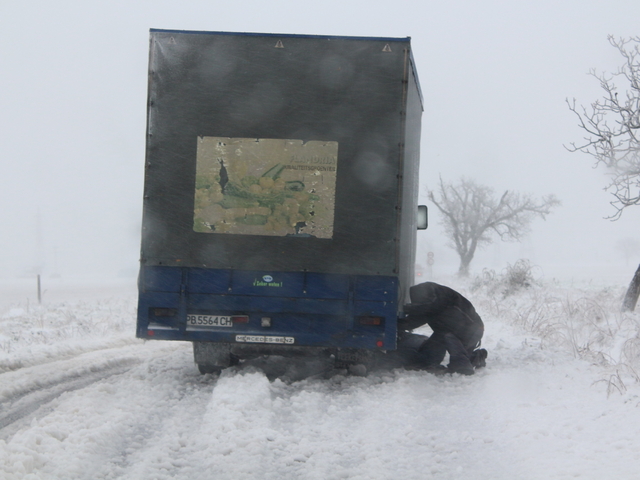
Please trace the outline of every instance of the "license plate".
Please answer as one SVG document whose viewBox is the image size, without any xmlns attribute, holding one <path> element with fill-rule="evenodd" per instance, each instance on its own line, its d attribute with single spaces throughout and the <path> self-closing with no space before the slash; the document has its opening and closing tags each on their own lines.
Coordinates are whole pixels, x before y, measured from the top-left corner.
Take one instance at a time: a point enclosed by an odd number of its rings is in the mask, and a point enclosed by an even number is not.
<svg viewBox="0 0 640 480">
<path fill-rule="evenodd" d="M 235 335 L 236 342 L 245 343 L 254 343 L 277 344 L 294 344 L 295 340 L 293 337 L 273 336 L 251 335 Z"/>
<path fill-rule="evenodd" d="M 187 314 L 187 329 L 190 330 L 205 329 L 219 327 L 233 327 L 232 317 L 228 316 L 208 315 L 199 315 Z"/>
</svg>

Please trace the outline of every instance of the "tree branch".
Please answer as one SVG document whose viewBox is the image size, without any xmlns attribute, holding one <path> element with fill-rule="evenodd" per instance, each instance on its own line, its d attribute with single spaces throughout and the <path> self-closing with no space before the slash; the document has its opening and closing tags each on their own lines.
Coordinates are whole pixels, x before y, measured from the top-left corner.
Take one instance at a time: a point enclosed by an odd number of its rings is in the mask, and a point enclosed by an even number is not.
<svg viewBox="0 0 640 480">
<path fill-rule="evenodd" d="M 578 125 L 587 135 L 582 143 L 571 143 L 565 147 L 568 151 L 575 152 L 580 151 L 589 155 L 595 159 L 595 166 L 602 165 L 608 170 L 611 176 L 611 182 L 604 188 L 615 197 L 610 203 L 616 211 L 609 218 L 613 220 L 620 218 L 624 209 L 634 205 L 640 205 L 640 36 L 627 39 L 619 39 L 609 36 L 608 41 L 620 54 L 624 60 L 623 65 L 613 74 L 598 73 L 593 69 L 589 72 L 599 83 L 604 92 L 603 97 L 590 104 L 590 109 L 583 107 L 578 108 L 575 99 L 566 101 L 569 108 L 578 118 Z M 621 96 L 617 81 L 625 84 L 625 93 Z"/>
</svg>

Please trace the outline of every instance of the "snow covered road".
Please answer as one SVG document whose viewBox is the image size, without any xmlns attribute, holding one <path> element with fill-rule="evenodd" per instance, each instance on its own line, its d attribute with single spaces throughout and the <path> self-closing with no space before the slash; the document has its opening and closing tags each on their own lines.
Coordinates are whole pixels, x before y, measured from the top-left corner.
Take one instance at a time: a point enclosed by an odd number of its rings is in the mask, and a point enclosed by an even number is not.
<svg viewBox="0 0 640 480">
<path fill-rule="evenodd" d="M 488 326 L 483 345 L 489 350 L 488 366 L 470 378 L 458 375 L 438 377 L 424 372 L 398 370 L 373 372 L 366 377 L 344 376 L 299 378 L 299 362 L 281 359 L 247 362 L 224 371 L 220 376 L 201 376 L 193 363 L 190 343 L 140 342 L 119 325 L 133 324 L 132 303 L 115 300 L 107 303 L 54 306 L 28 313 L 14 309 L 0 318 L 3 335 L 17 339 L 0 359 L 0 476 L 3 480 L 140 479 L 214 480 L 267 479 L 454 479 L 470 478 L 500 480 L 640 478 L 640 393 L 637 383 L 619 389 L 602 367 L 595 367 L 531 335 L 524 335 L 499 318 L 484 317 Z M 89 326 L 83 335 L 59 338 L 69 322 Z M 114 333 L 101 340 L 106 330 Z"/>
<path fill-rule="evenodd" d="M 136 347 L 138 362 L 92 383 L 65 393 L 48 403 L 29 423 L 0 443 L 0 463 L 5 479 L 368 479 L 453 479 L 469 477 L 495 479 L 638 478 L 635 469 L 640 464 L 638 399 L 606 396 L 605 389 L 591 386 L 591 366 L 526 343 L 509 345 L 501 338 L 487 369 L 472 377 L 453 376 L 437 377 L 426 373 L 397 370 L 376 372 L 365 378 L 337 376 L 330 379 L 308 379 L 290 383 L 270 379 L 254 367 L 228 369 L 220 377 L 199 375 L 192 361 L 189 345 L 150 342 Z"/>
<path fill-rule="evenodd" d="M 128 347 L 99 350 L 77 356 L 76 358 L 56 360 L 43 364 L 6 373 L 2 376 L 2 389 L 0 393 L 0 438 L 5 439 L 12 434 L 14 429 L 19 427 L 29 415 L 59 396 L 63 393 L 82 388 L 112 375 L 126 371 L 129 365 L 141 362 L 134 354 L 140 347 Z M 5 428 L 12 424 L 13 428 Z"/>
</svg>

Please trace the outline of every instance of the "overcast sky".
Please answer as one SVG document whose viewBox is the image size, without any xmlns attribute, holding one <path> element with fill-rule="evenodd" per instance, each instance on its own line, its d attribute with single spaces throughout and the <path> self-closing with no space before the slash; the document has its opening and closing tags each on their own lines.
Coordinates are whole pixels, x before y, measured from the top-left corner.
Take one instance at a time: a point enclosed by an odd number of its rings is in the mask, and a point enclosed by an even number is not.
<svg viewBox="0 0 640 480">
<path fill-rule="evenodd" d="M 479 254 L 470 267 L 476 273 L 486 267 L 498 270 L 520 258 L 528 258 L 545 272 L 594 264 L 626 265 L 617 243 L 638 236 L 640 207 L 627 211 L 617 223 L 602 219 L 612 213 L 603 170 L 593 170 L 590 156 L 567 152 L 562 145 L 583 138 L 564 98 L 587 104 L 602 95 L 596 81 L 587 75 L 590 68 L 613 72 L 621 62 L 619 56 L 606 40 L 609 33 L 621 38 L 639 34 L 640 1 L 517 1 L 327 1 L 311 3 L 291 0 L 247 1 L 55 1 L 0 1 L 0 118 L 2 174 L 0 178 L 0 277 L 21 274 L 42 263 L 46 273 L 72 274 L 97 270 L 112 275 L 137 268 L 142 197 L 149 28 L 220 31 L 363 36 L 410 37 L 425 102 L 422 141 L 421 185 L 426 203 L 426 189 L 435 187 L 440 175 L 447 182 L 464 175 L 499 191 L 510 189 L 537 195 L 556 194 L 564 205 L 544 221 L 535 221 L 532 234 L 520 244 L 495 244 Z M 430 230 L 420 233 L 421 254 L 433 250 L 438 269 L 456 271 L 456 255 L 445 246 L 435 207 L 431 206 Z M 632 258 L 628 266 L 631 275 L 640 258 Z"/>
</svg>

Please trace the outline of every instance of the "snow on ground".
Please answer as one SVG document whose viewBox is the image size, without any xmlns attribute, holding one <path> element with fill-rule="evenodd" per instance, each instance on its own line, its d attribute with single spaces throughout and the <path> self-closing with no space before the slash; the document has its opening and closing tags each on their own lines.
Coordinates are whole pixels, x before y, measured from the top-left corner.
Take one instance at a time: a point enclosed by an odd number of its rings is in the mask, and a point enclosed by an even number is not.
<svg viewBox="0 0 640 480">
<path fill-rule="evenodd" d="M 301 363 L 277 358 L 243 363 L 216 376 L 198 374 L 189 343 L 143 342 L 134 339 L 135 293 L 128 290 L 77 299 L 46 302 L 36 308 L 16 302 L 0 312 L 0 375 L 0 426 L 5 412 L 13 413 L 16 419 L 0 429 L 0 479 L 397 479 L 581 479 L 640 478 L 640 385 L 633 373 L 638 369 L 635 351 L 639 320 L 637 315 L 620 315 L 617 310 L 623 286 L 579 288 L 550 283 L 507 292 L 506 283 L 493 279 L 453 286 L 470 298 L 486 322 L 484 345 L 489 351 L 488 367 L 469 377 L 458 375 L 439 377 L 423 372 L 401 370 L 375 371 L 364 377 L 337 375 L 327 378 L 317 375 L 293 381 Z M 268 373 L 285 370 L 276 380 Z"/>
<path fill-rule="evenodd" d="M 0 285 L 0 373 L 64 357 L 69 357 L 90 351 L 141 342 L 135 339 L 135 324 L 132 320 L 136 307 L 136 293 L 135 280 L 101 281 L 81 279 L 72 282 L 59 279 L 47 279 L 43 281 L 42 305 L 37 302 L 36 282 L 32 279 L 19 279 L 13 282 L 2 278 Z"/>
</svg>

